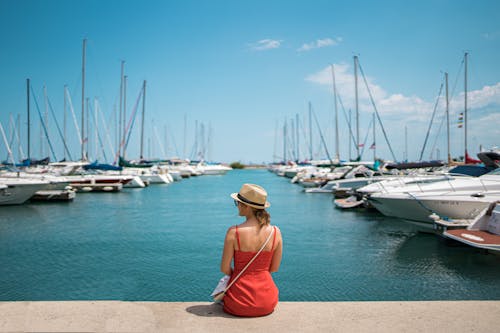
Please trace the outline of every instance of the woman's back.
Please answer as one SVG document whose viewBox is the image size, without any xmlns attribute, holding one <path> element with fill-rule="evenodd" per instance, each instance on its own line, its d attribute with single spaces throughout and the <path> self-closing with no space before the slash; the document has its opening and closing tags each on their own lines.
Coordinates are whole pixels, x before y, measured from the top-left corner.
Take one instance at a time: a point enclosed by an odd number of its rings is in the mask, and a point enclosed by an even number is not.
<svg viewBox="0 0 500 333">
<path fill-rule="evenodd" d="M 259 243 L 264 230 L 257 231 L 253 228 L 241 228 L 236 225 L 235 230 L 237 247 L 234 254 L 234 270 L 231 279 L 235 278 L 261 248 L 263 244 L 272 231 L 271 239 L 263 250 L 227 292 L 224 298 L 224 310 L 229 313 L 240 316 L 260 316 L 269 314 L 273 311 L 278 301 L 278 290 L 274 282 L 270 273 L 270 269 L 276 244 L 277 227 L 269 227 L 263 242 Z"/>
<path fill-rule="evenodd" d="M 264 243 L 274 227 L 270 225 L 264 226 L 263 227 L 252 225 L 246 227 L 244 223 L 242 225 L 235 227 L 235 231 L 236 241 L 234 249 L 237 251 L 246 252 L 258 252 L 258 251 Z M 264 251 L 270 251 L 274 249 L 273 242 L 269 242 L 264 249 Z M 276 234 L 273 236 L 276 237 Z"/>
<path fill-rule="evenodd" d="M 270 273 L 277 271 L 280 265 L 282 252 L 282 241 L 281 234 L 278 228 L 270 225 L 270 214 L 265 210 L 271 205 L 267 200 L 267 192 L 260 186 L 253 184 L 243 184 L 239 192 L 231 194 L 239 216 L 245 217 L 245 222 L 236 227 L 232 227 L 227 231 L 226 235 L 221 263 L 221 271 L 226 274 L 231 275 L 230 286 L 223 299 L 225 311 L 238 316 L 262 316 L 271 313 L 277 304 L 278 300 L 278 291 Z M 262 246 L 263 251 L 259 252 Z M 266 243 L 267 239 L 271 240 Z"/>
</svg>

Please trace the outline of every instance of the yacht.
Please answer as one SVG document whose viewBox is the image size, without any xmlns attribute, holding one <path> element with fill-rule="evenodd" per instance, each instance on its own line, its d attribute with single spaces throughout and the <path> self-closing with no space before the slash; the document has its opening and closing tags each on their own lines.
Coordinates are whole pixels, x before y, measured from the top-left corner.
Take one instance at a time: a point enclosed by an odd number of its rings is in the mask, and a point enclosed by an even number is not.
<svg viewBox="0 0 500 333">
<path fill-rule="evenodd" d="M 433 220 L 429 217 L 432 213 L 454 219 L 466 219 L 475 216 L 490 203 L 500 198 L 500 168 L 489 173 L 479 177 L 451 177 L 444 180 L 409 185 L 383 192 L 373 193 L 367 197 L 370 204 L 385 215 L 404 219 L 427 229 L 433 229 Z"/>
<path fill-rule="evenodd" d="M 495 201 L 479 213 L 466 228 L 459 228 L 449 229 L 445 227 L 445 231 L 443 232 L 443 236 L 468 245 L 474 247 L 491 251 L 497 254 L 500 254 L 500 206 L 498 201 Z M 436 224 L 440 226 L 447 226 L 450 222 L 436 219 Z"/>
<path fill-rule="evenodd" d="M 210 164 L 203 162 L 201 162 L 196 165 L 196 169 L 200 171 L 202 175 L 225 175 L 228 171 L 232 170 L 232 168 L 221 164 Z"/>
<path fill-rule="evenodd" d="M 15 178 L 11 178 L 5 177 L 0 179 L 0 205 L 14 205 L 21 204 L 25 202 L 29 199 L 38 191 L 45 189 L 51 183 L 46 180 L 37 179 Z"/>
</svg>

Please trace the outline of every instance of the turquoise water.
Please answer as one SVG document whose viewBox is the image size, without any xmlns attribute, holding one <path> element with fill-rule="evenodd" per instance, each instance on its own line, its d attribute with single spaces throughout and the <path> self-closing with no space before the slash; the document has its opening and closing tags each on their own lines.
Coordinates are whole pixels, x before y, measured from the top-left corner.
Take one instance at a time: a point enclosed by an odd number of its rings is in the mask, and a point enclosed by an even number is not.
<svg viewBox="0 0 500 333">
<path fill-rule="evenodd" d="M 462 246 L 452 246 L 432 235 L 418 233 L 410 226 L 396 219 L 387 218 L 375 212 L 335 210 L 331 195 L 305 194 L 297 185 L 264 170 L 234 170 L 224 176 L 207 176 L 188 179 L 169 185 L 125 190 L 120 193 L 79 194 L 73 203 L 50 203 L 0 207 L 0 301 L 36 300 L 133 300 L 156 301 L 207 301 L 220 276 L 219 265 L 224 236 L 229 226 L 242 222 L 228 194 L 238 191 L 243 182 L 258 183 L 268 189 L 272 222 L 281 228 L 284 239 L 284 255 L 280 271 L 273 275 L 283 301 L 444 300 L 500 300 L 500 257 Z"/>
</svg>

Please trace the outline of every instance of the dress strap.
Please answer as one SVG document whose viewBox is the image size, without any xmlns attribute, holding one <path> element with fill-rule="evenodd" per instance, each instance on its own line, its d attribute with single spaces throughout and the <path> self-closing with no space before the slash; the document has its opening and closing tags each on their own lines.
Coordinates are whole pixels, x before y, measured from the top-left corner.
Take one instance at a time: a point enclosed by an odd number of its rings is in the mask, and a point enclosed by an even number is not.
<svg viewBox="0 0 500 333">
<path fill-rule="evenodd" d="M 238 250 L 241 250 L 239 235 L 238 231 L 238 227 L 236 224 L 235 230 L 238 247 Z"/>
<path fill-rule="evenodd" d="M 271 249 L 272 252 L 274 249 L 274 247 L 276 235 L 276 226 L 273 226 L 274 230 L 273 241 Z"/>
</svg>

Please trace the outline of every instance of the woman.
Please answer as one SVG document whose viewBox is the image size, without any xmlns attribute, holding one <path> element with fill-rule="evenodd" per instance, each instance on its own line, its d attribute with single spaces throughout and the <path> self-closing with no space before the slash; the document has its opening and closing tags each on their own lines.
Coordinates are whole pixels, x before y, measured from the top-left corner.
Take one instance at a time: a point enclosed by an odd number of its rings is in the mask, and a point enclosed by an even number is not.
<svg viewBox="0 0 500 333">
<path fill-rule="evenodd" d="M 270 216 L 266 209 L 271 205 L 267 200 L 267 192 L 260 186 L 253 184 L 244 184 L 238 193 L 231 194 L 240 216 L 245 217 L 245 221 L 239 225 L 230 228 L 227 232 L 225 240 L 221 264 L 221 272 L 231 276 L 229 284 L 256 254 L 271 234 L 270 239 L 263 250 L 247 269 L 230 288 L 223 299 L 225 312 L 238 316 L 252 317 L 268 315 L 273 311 L 278 302 L 278 291 L 270 273 L 278 271 L 282 256 L 282 239 L 280 231 L 277 227 L 270 225 Z M 230 265 L 234 258 L 234 270 Z"/>
</svg>

